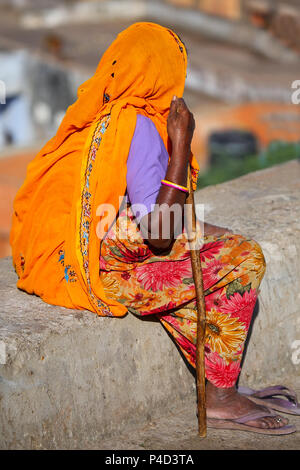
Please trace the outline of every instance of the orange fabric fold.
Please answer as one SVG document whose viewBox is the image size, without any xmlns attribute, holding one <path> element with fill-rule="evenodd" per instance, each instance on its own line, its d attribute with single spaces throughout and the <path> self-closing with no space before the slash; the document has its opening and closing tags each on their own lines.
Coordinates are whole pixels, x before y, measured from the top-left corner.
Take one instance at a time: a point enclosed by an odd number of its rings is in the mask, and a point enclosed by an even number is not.
<svg viewBox="0 0 300 470">
<path fill-rule="evenodd" d="M 13 260 L 19 279 L 17 284 L 19 288 L 39 296 L 48 303 L 78 309 L 87 309 L 104 316 L 124 316 L 127 310 L 122 304 L 106 297 L 99 275 L 99 255 L 101 239 L 97 230 L 101 222 L 96 209 L 103 204 L 111 204 L 117 213 L 119 209 L 120 199 L 126 193 L 126 163 L 136 123 L 136 114 L 142 114 L 152 119 L 170 154 L 171 149 L 167 133 L 167 119 L 172 95 L 183 96 L 187 61 L 185 46 L 174 32 L 157 24 L 143 22 L 134 24 L 121 33 L 103 55 L 93 77 L 79 87 L 77 101 L 69 107 L 56 135 L 49 141 L 28 166 L 26 180 L 15 198 L 11 239 Z M 99 131 L 99 123 L 107 119 L 106 132 Z M 88 222 L 82 215 L 86 209 L 89 215 Z M 192 167 L 198 169 L 196 160 L 192 158 Z"/>
</svg>

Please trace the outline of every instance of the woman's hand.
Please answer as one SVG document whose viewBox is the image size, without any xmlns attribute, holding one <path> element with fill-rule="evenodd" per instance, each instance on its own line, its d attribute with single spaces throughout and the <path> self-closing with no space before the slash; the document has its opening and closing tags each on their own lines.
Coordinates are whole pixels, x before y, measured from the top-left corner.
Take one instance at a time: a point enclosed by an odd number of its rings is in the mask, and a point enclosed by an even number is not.
<svg viewBox="0 0 300 470">
<path fill-rule="evenodd" d="M 192 114 L 187 107 L 183 99 L 175 97 L 171 103 L 167 126 L 168 134 L 172 144 L 172 154 L 165 177 L 165 179 L 183 186 L 187 186 L 187 173 L 191 151 L 190 147 L 195 125 L 194 119 Z M 186 193 L 175 188 L 162 185 L 157 198 L 155 210 L 143 217 L 140 223 L 140 228 L 145 240 L 147 240 L 154 253 L 156 249 L 160 253 L 169 250 L 174 239 L 174 235 L 178 230 L 172 208 L 176 206 L 181 208 L 183 215 L 183 209 L 186 199 Z M 220 236 L 226 233 L 231 233 L 228 229 L 207 224 L 204 224 L 204 235 Z M 169 229 L 169 234 L 165 237 L 163 229 L 163 222 L 166 222 Z"/>
<path fill-rule="evenodd" d="M 183 98 L 177 98 L 175 95 L 170 106 L 170 110 L 167 122 L 167 129 L 169 137 L 172 143 L 173 152 L 175 151 L 177 157 L 189 159 L 190 155 L 190 147 L 195 127 L 195 123 L 193 115 L 189 110 Z"/>
<path fill-rule="evenodd" d="M 182 223 L 183 208 L 186 198 L 186 193 L 175 188 L 162 185 L 157 198 L 155 209 L 141 220 L 140 226 L 143 236 L 148 242 L 152 250 L 169 250 L 174 238 L 174 233 L 181 230 L 178 226 L 178 218 Z M 168 134 L 172 144 L 172 153 L 165 177 L 165 179 L 182 186 L 187 186 L 187 173 L 191 152 L 190 147 L 195 125 L 194 119 L 192 114 L 188 109 L 183 99 L 175 97 L 171 103 L 167 126 Z M 180 217 L 175 217 L 173 212 L 174 206 L 181 209 Z M 163 227 L 167 225 L 169 229 L 167 236 L 164 232 Z"/>
</svg>

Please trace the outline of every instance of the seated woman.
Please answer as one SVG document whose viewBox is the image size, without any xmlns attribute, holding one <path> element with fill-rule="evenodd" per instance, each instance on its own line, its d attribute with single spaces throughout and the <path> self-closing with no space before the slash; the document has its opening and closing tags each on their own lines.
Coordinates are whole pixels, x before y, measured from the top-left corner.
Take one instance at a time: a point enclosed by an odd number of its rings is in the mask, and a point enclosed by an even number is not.
<svg viewBox="0 0 300 470">
<path fill-rule="evenodd" d="M 170 30 L 152 23 L 137 23 L 122 32 L 104 54 L 94 76 L 79 88 L 77 101 L 68 109 L 55 137 L 47 143 L 29 166 L 26 179 L 15 200 L 11 241 L 19 288 L 39 296 L 48 303 L 76 309 L 86 309 L 103 316 L 122 317 L 129 311 L 139 316 L 155 315 L 172 336 L 188 362 L 195 368 L 196 317 L 195 294 L 188 243 L 184 230 L 179 231 L 171 208 L 182 209 L 186 200 L 187 170 L 190 162 L 195 182 L 197 178 L 197 163 L 191 155 L 190 147 L 194 129 L 193 117 L 182 98 L 186 76 L 187 56 L 185 46 L 177 35 Z M 239 393 L 236 388 L 244 346 L 260 284 L 265 271 L 265 261 L 260 247 L 255 241 L 216 226 L 205 224 L 205 235 L 201 253 L 207 315 L 206 348 L 207 408 L 208 426 L 242 429 L 270 434 L 284 434 L 296 431 L 293 426 L 268 408 L 257 404 Z M 165 236 L 163 224 L 167 219 L 170 232 Z"/>
</svg>

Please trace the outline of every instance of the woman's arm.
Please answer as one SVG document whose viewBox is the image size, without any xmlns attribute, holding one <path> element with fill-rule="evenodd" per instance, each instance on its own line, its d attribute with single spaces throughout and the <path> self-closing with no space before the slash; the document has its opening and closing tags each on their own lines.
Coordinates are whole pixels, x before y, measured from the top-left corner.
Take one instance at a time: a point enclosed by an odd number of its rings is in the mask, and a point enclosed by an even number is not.
<svg viewBox="0 0 300 470">
<path fill-rule="evenodd" d="M 190 155 L 191 152 L 190 147 L 195 125 L 194 119 L 192 114 L 187 107 L 183 99 L 174 97 L 171 103 L 167 126 L 168 134 L 172 144 L 172 153 L 166 174 L 165 179 L 182 186 L 187 186 L 187 173 Z M 186 200 L 187 193 L 171 187 L 161 185 L 154 211 L 148 214 L 141 219 L 140 226 L 141 231 L 144 237 L 152 248 L 165 251 L 169 248 L 174 239 L 176 218 L 172 210 L 172 206 L 177 205 L 179 210 L 183 213 L 183 207 Z M 167 235 L 165 234 L 164 227 L 169 229 Z"/>
<path fill-rule="evenodd" d="M 183 207 L 185 203 L 187 194 L 177 189 L 163 185 L 161 185 L 156 201 L 156 205 L 155 210 L 144 216 L 140 222 L 140 228 L 144 238 L 154 250 L 163 251 L 167 251 L 174 240 L 177 220 L 172 209 L 177 206 L 179 216 L 180 228 L 182 228 L 182 221 Z M 174 98 L 171 103 L 167 126 L 169 136 L 172 143 L 172 153 L 170 161 L 167 168 L 165 179 L 182 186 L 187 186 L 187 173 L 191 151 L 190 148 L 195 126 L 193 115 L 188 109 L 182 98 Z M 226 233 L 231 233 L 229 229 L 206 223 L 204 223 L 204 235 L 220 236 Z"/>
</svg>

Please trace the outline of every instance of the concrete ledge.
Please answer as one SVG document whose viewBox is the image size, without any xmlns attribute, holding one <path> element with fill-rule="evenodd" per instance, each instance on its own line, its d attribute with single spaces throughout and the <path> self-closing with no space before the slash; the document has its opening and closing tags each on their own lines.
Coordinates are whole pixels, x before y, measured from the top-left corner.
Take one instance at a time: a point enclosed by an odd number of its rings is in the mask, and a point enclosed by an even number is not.
<svg viewBox="0 0 300 470">
<path fill-rule="evenodd" d="M 0 448 L 49 448 L 85 448 L 86 443 L 100 444 L 102 438 L 156 418 L 163 413 L 195 401 L 194 378 L 185 365 L 176 347 L 158 322 L 138 319 L 131 314 L 122 319 L 101 318 L 89 312 L 75 311 L 48 305 L 35 296 L 29 296 L 15 288 L 16 278 L 11 266 L 11 261 L 9 257 L 0 262 L 1 319 L 0 328 L 0 424 Z"/>
<path fill-rule="evenodd" d="M 101 448 L 101 441 L 105 437 L 134 427 L 185 406 L 195 407 L 195 392 L 194 377 L 187 368 L 176 347 L 158 322 L 149 320 L 140 320 L 129 314 L 123 319 L 99 318 L 88 312 L 75 311 L 47 305 L 38 298 L 19 291 L 15 288 L 16 278 L 9 258 L 0 261 L 0 448 L 5 449 L 58 449 L 86 448 L 87 444 Z M 248 175 L 242 178 L 197 192 L 197 202 L 205 202 L 206 220 L 224 225 L 256 239 L 263 247 L 268 264 L 267 273 L 262 285 L 258 318 L 255 322 L 241 378 L 244 384 L 261 386 L 279 381 L 299 387 L 300 337 L 300 273 L 299 269 L 300 237 L 300 165 L 297 160 L 284 165 Z"/>
</svg>

